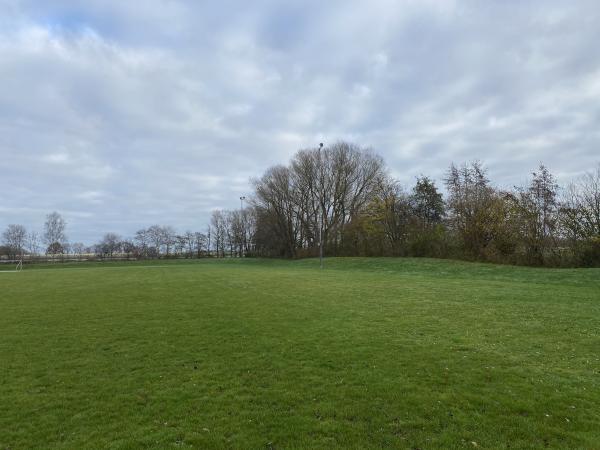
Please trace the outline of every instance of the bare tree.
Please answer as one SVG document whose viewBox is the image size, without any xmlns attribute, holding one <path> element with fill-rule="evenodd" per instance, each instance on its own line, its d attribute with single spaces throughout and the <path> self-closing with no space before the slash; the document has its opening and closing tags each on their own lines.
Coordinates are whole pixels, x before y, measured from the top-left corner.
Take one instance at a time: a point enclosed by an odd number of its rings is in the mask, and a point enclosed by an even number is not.
<svg viewBox="0 0 600 450">
<path fill-rule="evenodd" d="M 47 215 L 44 227 L 44 242 L 47 247 L 46 253 L 52 254 L 63 253 L 66 242 L 66 237 L 65 233 L 66 225 L 65 221 L 59 213 L 55 212 Z"/>
<path fill-rule="evenodd" d="M 595 171 L 587 173 L 568 187 L 561 203 L 561 224 L 566 230 L 570 238 L 575 239 L 581 239 L 600 238 L 600 164 Z"/>
<path fill-rule="evenodd" d="M 150 239 L 149 234 L 147 229 L 141 229 L 136 232 L 134 239 L 137 244 L 138 251 L 139 251 L 141 256 L 146 257 L 150 256 L 149 253 Z"/>
<path fill-rule="evenodd" d="M 186 231 L 182 238 L 182 244 L 184 247 L 186 252 L 186 256 L 191 258 L 196 257 L 200 257 L 204 249 L 206 242 L 206 236 L 199 232 Z"/>
<path fill-rule="evenodd" d="M 250 256 L 254 254 L 255 250 L 256 221 L 256 211 L 254 207 L 250 206 L 245 208 L 242 212 L 242 219 L 243 244 L 244 246 L 242 254 L 244 256 Z"/>
<path fill-rule="evenodd" d="M 192 258 L 194 255 L 194 248 L 195 236 L 193 232 L 188 229 L 184 234 L 180 236 L 180 241 L 182 249 L 182 252 L 186 252 L 185 253 L 186 258 Z"/>
<path fill-rule="evenodd" d="M 280 248 L 279 256 L 295 257 L 297 248 L 299 244 L 300 228 L 300 218 L 296 199 L 298 195 L 289 168 L 282 166 L 277 166 L 268 170 L 262 178 L 254 181 L 256 196 L 255 204 L 259 211 L 261 223 L 265 230 L 264 246 L 268 246 L 269 235 L 271 235 L 270 246 Z"/>
<path fill-rule="evenodd" d="M 217 257 L 225 257 L 225 251 L 227 232 L 227 227 L 225 213 L 220 210 L 213 210 L 211 217 L 212 239 L 214 244 L 215 252 Z"/>
<path fill-rule="evenodd" d="M 412 215 L 411 201 L 410 196 L 406 193 L 398 182 L 391 181 L 381 188 L 380 196 L 371 206 L 369 213 L 372 224 L 376 224 L 382 230 L 385 240 L 383 243 L 375 241 L 379 254 L 387 254 L 395 256 L 402 256 L 406 254 L 407 250 L 407 243 L 410 231 Z M 372 235 L 377 234 L 372 231 Z"/>
<path fill-rule="evenodd" d="M 153 225 L 146 230 L 146 236 L 150 245 L 151 245 L 153 249 L 153 253 L 160 257 L 162 247 L 164 242 L 164 235 L 162 227 L 158 225 Z"/>
<path fill-rule="evenodd" d="M 166 257 L 169 257 L 171 248 L 176 244 L 176 234 L 174 229 L 170 226 L 163 226 L 161 228 L 162 242 L 165 249 Z"/>
<path fill-rule="evenodd" d="M 119 252 L 121 249 L 122 238 L 118 234 L 114 233 L 106 233 L 101 241 L 97 246 L 97 252 L 102 256 L 112 258 L 114 254 Z"/>
<path fill-rule="evenodd" d="M 39 254 L 40 250 L 40 239 L 38 233 L 35 231 L 31 231 L 27 236 L 27 250 L 31 256 L 35 256 Z"/>
<path fill-rule="evenodd" d="M 124 239 L 120 244 L 121 250 L 125 255 L 127 259 L 130 259 L 132 255 L 135 255 L 137 251 L 137 248 L 134 242 L 130 239 Z"/>
<path fill-rule="evenodd" d="M 83 243 L 79 242 L 74 242 L 71 247 L 74 254 L 75 254 L 80 260 L 85 251 L 85 246 Z"/>
<path fill-rule="evenodd" d="M 533 173 L 530 185 L 525 189 L 519 189 L 519 203 L 522 222 L 521 236 L 525 245 L 526 256 L 529 264 L 543 264 L 549 253 L 555 248 L 558 226 L 558 186 L 553 176 L 544 165 L 540 165 L 539 170 Z"/>
<path fill-rule="evenodd" d="M 204 251 L 208 251 L 208 237 L 204 234 L 199 232 L 195 232 L 194 234 L 193 247 L 197 258 L 201 257 Z"/>
<path fill-rule="evenodd" d="M 210 224 L 207 225 L 206 240 L 206 247 L 208 256 L 211 256 L 212 246 L 212 239 L 211 241 L 212 233 L 212 228 Z"/>
<path fill-rule="evenodd" d="M 9 224 L 2 235 L 3 242 L 9 251 L 9 257 L 13 258 L 20 257 L 23 255 L 25 248 L 27 233 L 25 228 L 23 225 Z"/>
<path fill-rule="evenodd" d="M 386 176 L 382 159 L 367 149 L 345 142 L 338 142 L 329 147 L 299 150 L 293 158 L 289 167 L 277 166 L 270 169 L 259 179 L 254 181 L 255 197 L 252 203 L 255 207 L 257 229 L 256 244 L 261 248 L 267 245 L 271 234 L 271 247 L 276 245 L 281 248 L 277 253 L 295 257 L 298 249 L 305 248 L 315 250 L 324 246 L 335 255 L 343 245 L 345 228 L 350 221 L 364 210 L 374 197 L 382 181 Z M 266 226 L 271 231 L 265 231 Z"/>
</svg>

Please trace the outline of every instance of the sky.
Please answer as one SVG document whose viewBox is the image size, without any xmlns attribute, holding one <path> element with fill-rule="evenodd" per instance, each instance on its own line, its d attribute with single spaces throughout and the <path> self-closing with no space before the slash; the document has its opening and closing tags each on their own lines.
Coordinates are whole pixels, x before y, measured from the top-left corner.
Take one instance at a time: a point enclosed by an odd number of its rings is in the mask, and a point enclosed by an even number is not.
<svg viewBox="0 0 600 450">
<path fill-rule="evenodd" d="M 595 0 L 442 1 L 424 0 L 237 1 L 119 0 L 54 1 L 0 0 L 0 229 L 13 222 L 41 232 L 46 214 L 56 210 L 66 218 L 69 241 L 95 242 L 107 231 L 131 237 L 137 229 L 155 224 L 171 225 L 179 230 L 203 231 L 214 208 L 239 208 L 239 196 L 251 194 L 250 178 L 260 176 L 269 166 L 287 163 L 296 150 L 346 139 L 372 149 L 384 158 L 392 175 L 409 187 L 421 173 L 440 181 L 450 163 L 483 160 L 495 185 L 506 187 L 527 183 L 528 174 L 543 161 L 563 184 L 600 163 L 600 3 Z"/>
</svg>

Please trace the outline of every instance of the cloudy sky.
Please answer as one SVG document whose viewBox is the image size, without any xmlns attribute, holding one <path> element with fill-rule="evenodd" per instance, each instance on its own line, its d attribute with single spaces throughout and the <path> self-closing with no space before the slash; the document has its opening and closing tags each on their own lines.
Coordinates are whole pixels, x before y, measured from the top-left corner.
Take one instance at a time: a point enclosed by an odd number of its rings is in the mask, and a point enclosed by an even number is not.
<svg viewBox="0 0 600 450">
<path fill-rule="evenodd" d="M 250 192 L 248 178 L 259 175 L 270 165 L 287 162 L 296 149 L 346 139 L 371 147 L 384 157 L 394 175 L 408 185 L 422 172 L 440 180 L 449 163 L 478 159 L 486 163 L 495 182 L 503 187 L 523 183 L 534 166 L 544 161 L 563 182 L 600 163 L 600 3 L 595 0 L 485 1 L 381 0 L 359 1 L 201 1 L 147 0 L 139 2 L 117 0 L 55 1 L 0 0 L 0 228 L 14 222 L 41 230 L 45 215 L 55 209 L 67 217 L 69 240 L 90 243 L 107 230 L 130 236 L 136 229 L 156 223 L 173 225 L 178 229 L 203 230 L 212 209 L 239 207 L 239 196 Z"/>
</svg>

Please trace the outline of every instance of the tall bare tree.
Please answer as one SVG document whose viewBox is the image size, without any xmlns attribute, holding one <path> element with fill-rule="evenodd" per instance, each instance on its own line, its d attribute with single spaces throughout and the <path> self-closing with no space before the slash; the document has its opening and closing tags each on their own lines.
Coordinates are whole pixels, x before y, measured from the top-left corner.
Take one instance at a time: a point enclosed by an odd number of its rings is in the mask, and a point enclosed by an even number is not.
<svg viewBox="0 0 600 450">
<path fill-rule="evenodd" d="M 225 257 L 225 250 L 227 242 L 226 240 L 227 236 L 227 227 L 225 213 L 220 210 L 214 210 L 211 215 L 211 219 L 212 239 L 215 251 L 216 257 Z"/>
<path fill-rule="evenodd" d="M 63 253 L 65 244 L 66 244 L 67 240 L 65 232 L 67 223 L 60 214 L 56 212 L 54 212 L 47 215 L 44 227 L 44 242 L 47 247 L 46 253 L 51 254 Z"/>
<path fill-rule="evenodd" d="M 31 231 L 27 236 L 27 244 L 26 246 L 28 251 L 30 255 L 35 256 L 39 254 L 40 252 L 40 238 L 37 232 L 35 231 Z"/>
<path fill-rule="evenodd" d="M 9 224 L 2 235 L 2 239 L 4 244 L 10 252 L 9 257 L 13 258 L 22 257 L 25 250 L 25 247 L 27 235 L 27 231 L 23 225 L 13 224 Z"/>
<path fill-rule="evenodd" d="M 140 256 L 145 257 L 150 257 L 150 238 L 149 233 L 147 229 L 141 229 L 136 232 L 134 239 L 137 245 L 137 250 Z"/>
<path fill-rule="evenodd" d="M 266 232 L 264 237 L 268 240 L 268 234 L 272 234 L 271 243 L 280 248 L 274 251 L 281 256 L 295 257 L 300 231 L 300 219 L 296 200 L 297 194 L 296 187 L 292 179 L 290 169 L 283 166 L 276 166 L 268 170 L 261 179 L 254 181 L 256 204 L 260 214 L 261 222 Z"/>
<path fill-rule="evenodd" d="M 578 239 L 600 238 L 600 164 L 594 171 L 587 173 L 568 187 L 561 203 L 561 221 L 567 232 L 571 238 Z"/>
<path fill-rule="evenodd" d="M 170 255 L 170 251 L 176 243 L 176 233 L 173 227 L 169 226 L 163 226 L 160 231 L 162 239 L 162 243 L 164 247 L 167 258 Z"/>
<path fill-rule="evenodd" d="M 161 252 L 164 241 L 164 235 L 163 228 L 158 225 L 152 225 L 146 230 L 145 234 L 150 245 L 152 249 L 151 250 L 152 253 L 157 256 L 160 257 Z"/>
<path fill-rule="evenodd" d="M 542 164 L 537 172 L 533 172 L 530 184 L 527 188 L 519 190 L 519 201 L 522 224 L 521 234 L 525 247 L 528 263 L 535 264 L 543 264 L 546 258 L 553 256 L 551 253 L 555 246 L 556 242 L 558 226 L 558 185 L 549 170 Z"/>
</svg>

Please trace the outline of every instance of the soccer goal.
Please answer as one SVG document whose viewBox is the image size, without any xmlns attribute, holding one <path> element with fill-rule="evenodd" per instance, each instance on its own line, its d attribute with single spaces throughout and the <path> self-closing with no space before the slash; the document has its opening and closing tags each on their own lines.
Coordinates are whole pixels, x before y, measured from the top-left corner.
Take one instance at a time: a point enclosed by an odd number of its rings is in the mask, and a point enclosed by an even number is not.
<svg viewBox="0 0 600 450">
<path fill-rule="evenodd" d="M 17 272 L 22 271 L 23 267 L 23 263 L 22 259 L 16 260 L 6 260 L 0 259 L 0 272 Z"/>
</svg>

